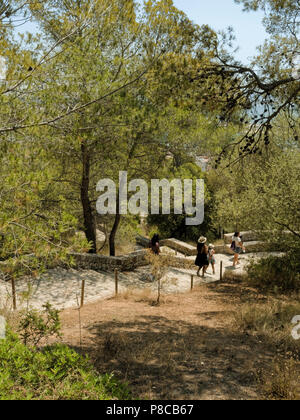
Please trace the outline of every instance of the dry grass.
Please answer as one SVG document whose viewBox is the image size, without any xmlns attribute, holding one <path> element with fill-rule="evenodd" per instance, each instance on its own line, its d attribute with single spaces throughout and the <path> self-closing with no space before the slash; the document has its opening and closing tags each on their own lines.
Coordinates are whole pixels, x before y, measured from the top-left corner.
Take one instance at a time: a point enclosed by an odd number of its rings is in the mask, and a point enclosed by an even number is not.
<svg viewBox="0 0 300 420">
<path fill-rule="evenodd" d="M 242 305 L 239 311 L 234 316 L 235 326 L 243 331 L 261 336 L 273 346 L 275 346 L 282 354 L 289 355 L 289 354 L 298 359 L 300 359 L 300 340 L 296 341 L 292 336 L 292 330 L 294 326 L 291 322 L 295 315 L 300 315 L 300 304 L 298 300 L 292 301 L 290 298 L 288 302 L 284 300 L 269 297 L 266 302 L 257 304 L 251 304 L 247 303 Z"/>
<path fill-rule="evenodd" d="M 258 381 L 263 397 L 268 400 L 300 400 L 300 385 L 299 381 L 300 373 L 300 368 L 299 363 L 297 363 L 292 359 L 285 360 L 281 358 L 277 359 L 274 359 L 273 363 L 270 369 L 261 371 L 258 372 Z"/>
<path fill-rule="evenodd" d="M 118 300 L 122 300 L 138 302 L 142 302 L 146 303 L 151 304 L 156 300 L 157 296 L 155 292 L 149 287 L 150 288 L 146 287 L 142 289 L 134 288 L 129 288 L 124 291 L 118 295 Z M 166 301 L 164 298 L 163 300 L 164 304 Z"/>
<path fill-rule="evenodd" d="M 117 298 L 86 305 L 82 308 L 82 346 L 81 351 L 90 355 L 99 373 L 114 372 L 117 378 L 129 382 L 131 390 L 138 399 L 255 399 L 260 398 L 255 375 L 257 367 L 268 369 L 274 355 L 263 341 L 232 327 L 232 314 L 238 311 L 241 304 L 240 298 L 255 299 L 255 294 L 240 285 L 224 284 L 213 284 L 195 287 L 193 292 L 175 295 L 162 296 L 161 306 L 150 305 L 157 295 L 149 290 L 129 290 Z M 67 310 L 62 313 L 64 343 L 79 348 L 78 322 L 75 310 Z M 261 355 L 258 362 L 257 354 Z"/>
<path fill-rule="evenodd" d="M 262 370 L 258 369 L 257 374 L 257 381 L 263 398 L 270 400 L 300 400 L 300 340 L 295 340 L 292 336 L 292 330 L 294 326 L 291 322 L 295 315 L 300 314 L 300 305 L 299 300 L 295 297 L 295 299 L 283 297 L 279 298 L 269 297 L 264 303 L 252 304 L 247 303 L 242 305 L 239 312 L 234 315 L 234 326 L 238 329 L 257 336 L 277 352 L 272 363 L 269 367 Z"/>
<path fill-rule="evenodd" d="M 199 368 L 200 362 L 195 364 L 194 353 L 194 347 L 192 343 L 184 337 L 169 335 L 169 338 L 163 337 L 159 334 L 157 340 L 150 339 L 150 335 L 147 337 L 137 331 L 133 337 L 124 331 L 118 332 L 108 333 L 103 336 L 102 345 L 97 349 L 101 356 L 97 361 L 98 369 L 103 369 L 103 363 L 108 369 L 108 366 L 117 366 L 116 373 L 120 375 L 124 379 L 129 381 L 135 390 L 139 389 L 138 394 L 139 398 L 148 399 L 157 398 L 157 391 L 161 398 L 171 399 L 180 397 L 186 399 L 186 394 L 181 384 L 182 378 L 180 374 L 184 366 L 194 364 L 194 369 Z M 195 392 L 197 388 L 197 381 L 192 385 L 188 385 L 189 392 Z M 170 380 L 173 382 L 171 386 L 167 385 Z M 178 380 L 178 386 L 175 385 Z M 179 390 L 180 394 L 176 394 Z"/>
<path fill-rule="evenodd" d="M 80 338 L 77 311 L 73 309 L 67 309 L 61 313 L 63 342 L 90 356 L 99 373 L 114 373 L 117 378 L 128 382 L 135 397 L 142 399 L 263 399 L 299 399 L 299 363 L 291 357 L 296 355 L 300 343 L 291 338 L 291 319 L 300 312 L 300 306 L 296 298 L 271 297 L 241 283 L 232 281 L 207 285 L 196 286 L 193 292 L 165 296 L 161 296 L 161 306 L 153 306 L 158 294 L 149 288 L 139 289 L 132 288 L 122 293 L 115 299 L 104 300 L 85 305 L 81 310 L 82 334 Z"/>
<path fill-rule="evenodd" d="M 11 307 L 11 298 L 7 298 L 7 300 L 3 300 L 1 301 L 0 310 L 0 315 L 4 317 L 6 321 L 9 325 L 11 329 L 16 330 L 20 321 L 20 315 L 18 311 L 13 311 Z"/>
</svg>

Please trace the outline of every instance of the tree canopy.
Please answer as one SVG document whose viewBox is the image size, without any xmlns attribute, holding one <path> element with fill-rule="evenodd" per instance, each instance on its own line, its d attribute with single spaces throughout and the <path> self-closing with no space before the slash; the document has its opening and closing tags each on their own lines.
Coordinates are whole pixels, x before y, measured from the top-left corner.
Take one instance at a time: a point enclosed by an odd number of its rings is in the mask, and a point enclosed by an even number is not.
<svg viewBox="0 0 300 420">
<path fill-rule="evenodd" d="M 149 0 L 141 4 L 132 0 L 51 0 L 14 1 L 0 1 L 0 150 L 1 170 L 0 205 L 1 256 L 4 276 L 35 272 L 77 250 L 97 252 L 96 227 L 106 227 L 111 256 L 116 253 L 115 242 L 121 222 L 137 223 L 121 214 L 99 217 L 96 213 L 96 185 L 100 178 L 109 177 L 118 183 L 119 170 L 127 170 L 130 177 L 155 178 L 198 174 L 195 164 L 197 156 L 204 155 L 216 160 L 216 167 L 209 176 L 217 178 L 207 191 L 207 226 L 214 231 L 212 209 L 214 201 L 219 199 L 218 220 L 223 220 L 222 203 L 235 202 L 240 188 L 255 196 L 256 176 L 262 168 L 262 162 L 267 161 L 268 179 L 272 178 L 273 169 L 288 170 L 284 165 L 293 162 L 292 170 L 297 177 L 296 162 L 289 158 L 289 150 L 298 150 L 299 128 L 299 98 L 300 82 L 295 71 L 294 59 L 297 54 L 299 5 L 296 1 L 239 1 L 247 11 L 262 8 L 265 12 L 265 25 L 270 37 L 261 47 L 258 55 L 248 67 L 235 60 L 230 48 L 233 37 L 231 30 L 219 35 L 206 25 L 197 26 L 169 0 Z M 17 34 L 18 25 L 30 19 L 39 27 L 37 33 Z M 236 185 L 231 177 L 245 169 L 254 186 Z M 273 155 L 280 136 L 282 141 L 277 161 Z M 238 207 L 241 214 L 252 198 L 245 195 L 244 205 Z M 85 241 L 74 233 L 79 230 L 85 231 Z M 231 186 L 230 194 L 222 182 L 225 178 Z M 289 184 L 290 192 L 294 193 L 293 184 Z M 298 227 L 289 222 L 292 231 Z M 179 223 L 171 219 L 177 229 Z M 272 195 L 271 189 L 265 193 Z"/>
</svg>

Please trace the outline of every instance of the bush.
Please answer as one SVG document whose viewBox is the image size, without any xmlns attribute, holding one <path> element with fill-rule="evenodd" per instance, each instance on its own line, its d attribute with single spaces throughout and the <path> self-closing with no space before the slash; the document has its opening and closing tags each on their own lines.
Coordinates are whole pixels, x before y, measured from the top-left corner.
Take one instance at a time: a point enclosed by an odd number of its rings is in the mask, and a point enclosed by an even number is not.
<svg viewBox="0 0 300 420">
<path fill-rule="evenodd" d="M 258 261 L 250 263 L 247 270 L 249 279 L 252 285 L 266 289 L 270 289 L 275 292 L 297 291 L 300 290 L 299 260 L 293 255 L 286 255 L 282 257 L 269 256 Z"/>
<path fill-rule="evenodd" d="M 38 345 L 42 339 L 47 338 L 51 336 L 55 336 L 60 337 L 60 326 L 59 311 L 55 309 L 47 302 L 43 307 L 43 313 L 33 309 L 26 311 L 21 317 L 19 324 L 18 330 L 24 344 L 26 345 L 30 344 L 34 346 Z"/>
<path fill-rule="evenodd" d="M 36 351 L 32 348 L 27 347 L 19 341 L 18 337 L 9 331 L 6 340 L 0 340 L 0 400 L 29 400 L 34 399 L 83 400 L 130 399 L 130 394 L 126 385 L 120 383 L 114 379 L 113 375 L 97 375 L 88 359 L 83 357 L 70 348 L 60 344 L 44 348 L 43 351 Z"/>
</svg>

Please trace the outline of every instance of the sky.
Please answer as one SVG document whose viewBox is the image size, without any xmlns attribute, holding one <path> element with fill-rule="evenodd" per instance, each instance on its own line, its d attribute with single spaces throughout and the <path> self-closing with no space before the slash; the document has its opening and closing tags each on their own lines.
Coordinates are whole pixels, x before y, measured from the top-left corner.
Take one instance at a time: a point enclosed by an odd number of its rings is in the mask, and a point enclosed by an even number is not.
<svg viewBox="0 0 300 420">
<path fill-rule="evenodd" d="M 243 12 L 241 5 L 235 3 L 234 0 L 173 0 L 175 6 L 186 13 L 191 20 L 200 25 L 207 24 L 215 30 L 220 30 L 225 29 L 229 26 L 233 26 L 237 38 L 235 46 L 239 46 L 240 49 L 237 53 L 235 57 L 247 65 L 252 57 L 256 55 L 256 47 L 262 44 L 267 37 L 267 35 L 262 24 L 263 12 Z M 34 25 L 28 23 L 21 28 L 18 28 L 18 32 L 30 31 L 34 30 Z"/>
<path fill-rule="evenodd" d="M 236 45 L 241 48 L 235 56 L 244 63 L 248 63 L 252 57 L 256 55 L 256 47 L 262 44 L 268 36 L 263 27 L 262 20 L 264 16 L 262 12 L 243 12 L 241 5 L 234 2 L 234 0 L 173 0 L 175 6 L 186 13 L 191 20 L 200 25 L 207 24 L 215 30 L 220 30 L 225 29 L 229 26 L 233 26 L 236 37 Z"/>
</svg>

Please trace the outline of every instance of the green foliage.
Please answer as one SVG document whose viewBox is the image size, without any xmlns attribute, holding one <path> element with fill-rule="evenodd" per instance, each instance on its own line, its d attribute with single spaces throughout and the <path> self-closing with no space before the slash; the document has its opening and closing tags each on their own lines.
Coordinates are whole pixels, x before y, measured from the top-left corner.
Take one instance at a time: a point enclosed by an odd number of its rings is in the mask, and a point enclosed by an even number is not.
<svg viewBox="0 0 300 420">
<path fill-rule="evenodd" d="M 121 384 L 113 378 L 113 375 L 106 375 L 98 376 L 87 359 L 81 356 L 72 349 L 63 345 L 57 345 L 45 348 L 38 352 L 21 344 L 17 337 L 8 331 L 7 339 L 0 341 L 0 400 L 29 400 L 33 399 L 84 400 L 125 399 L 130 399 L 130 393 L 125 385 Z"/>
<path fill-rule="evenodd" d="M 57 260 L 65 259 L 69 250 L 63 239 L 68 230 L 77 229 L 94 231 L 93 218 L 96 214 L 96 184 L 101 177 L 108 177 L 117 181 L 119 169 L 127 170 L 131 178 L 142 175 L 144 179 L 152 178 L 171 148 L 177 161 L 186 162 L 190 147 L 183 147 L 183 135 L 193 137 L 193 145 L 199 122 L 194 114 L 192 123 L 186 107 L 200 108 L 193 99 L 187 100 L 188 77 L 178 86 L 176 69 L 188 67 L 195 72 L 198 65 L 195 55 L 210 54 L 208 30 L 203 31 L 174 6 L 172 2 L 148 1 L 142 6 L 133 1 L 82 1 L 79 8 L 77 1 L 32 1 L 25 9 L 39 24 L 42 34 L 23 40 L 22 49 L 13 55 L 8 67 L 6 83 L 12 90 L 8 104 L 6 91 L 0 89 L 0 112 L 3 116 L 8 114 L 13 106 L 14 124 L 6 119 L 8 127 L 3 127 L 3 136 L 12 129 L 15 143 L 19 137 L 16 127 L 22 125 L 26 130 L 27 141 L 39 145 L 43 155 L 39 166 L 30 160 L 24 174 L 26 179 L 36 173 L 36 188 L 30 184 L 25 192 L 18 173 L 14 182 L 19 198 L 11 194 L 6 203 L 20 202 L 20 210 L 17 220 L 11 221 L 11 206 L 5 206 L 3 212 L 10 224 L 5 226 L 5 237 L 10 245 L 5 256 L 13 254 L 14 261 L 22 262 L 23 270 L 27 261 L 21 261 L 24 252 L 34 254 L 47 248 L 50 259 Z M 167 126 L 174 108 L 170 92 L 177 85 L 177 96 L 181 97 L 183 110 L 179 109 L 180 127 L 187 126 L 185 130 Z M 20 80 L 20 85 L 29 89 L 21 100 L 13 88 L 13 80 Z M 25 272 L 17 269 L 10 260 L 7 275 L 21 276 Z M 33 240 L 38 236 L 48 241 L 48 245 L 33 247 Z M 113 217 L 107 217 L 99 223 L 113 226 Z M 15 165 L 18 170 L 23 169 L 25 161 L 19 160 Z M 39 264 L 29 264 L 33 271 L 41 271 Z M 95 239 L 92 234 L 87 234 L 88 243 L 94 243 Z M 82 209 L 84 200 L 89 203 L 90 209 Z M 26 214 L 21 210 L 25 201 L 28 207 Z M 87 250 L 87 244 L 77 244 L 82 249 Z M 36 213 L 49 220 L 38 220 Z M 37 204 L 39 212 L 30 212 Z M 17 240 L 12 241 L 11 227 Z M 26 116 L 22 115 L 26 100 Z M 168 145 L 162 140 L 164 136 L 168 138 Z M 29 73 L 23 70 L 28 68 L 35 69 Z M 194 91 L 189 87 L 189 95 Z M 26 153 L 32 156 L 33 150 Z M 84 189 L 85 198 L 81 197 Z M 16 38 L 13 43 L 18 46 Z M 27 223 L 19 223 L 25 219 Z"/>
<path fill-rule="evenodd" d="M 25 312 L 21 318 L 19 325 L 19 333 L 25 345 L 29 345 L 37 346 L 41 340 L 47 338 L 51 336 L 60 336 L 60 328 L 61 326 L 59 316 L 59 311 L 55 309 L 48 303 L 42 306 L 44 309 L 42 313 L 36 310 L 31 309 L 31 310 Z"/>
<path fill-rule="evenodd" d="M 213 213 L 213 197 L 210 189 L 205 184 L 205 215 L 204 222 L 199 226 L 186 226 L 185 220 L 187 216 L 185 214 L 179 215 L 174 214 L 174 199 L 171 194 L 171 211 L 170 215 L 148 215 L 148 221 L 151 227 L 153 225 L 162 238 L 175 237 L 179 239 L 190 240 L 196 241 L 199 237 L 200 233 L 203 234 L 208 235 L 211 240 L 215 238 L 216 232 L 212 225 Z M 193 200 L 195 200 L 195 183 L 196 179 L 205 179 L 204 174 L 199 166 L 193 163 L 185 163 L 176 167 L 173 162 L 160 171 L 160 176 L 169 180 L 176 179 L 182 180 L 182 185 L 184 179 L 192 179 L 194 182 L 194 193 Z"/>
<path fill-rule="evenodd" d="M 86 222 L 90 222 L 93 233 L 97 199 L 96 184 L 103 176 L 118 181 L 119 170 L 127 170 L 130 178 L 142 177 L 146 180 L 160 176 L 198 177 L 191 163 L 198 154 L 207 154 L 212 157 L 230 144 L 238 144 L 237 138 L 247 132 L 246 118 L 241 118 L 240 112 L 249 113 L 249 98 L 256 89 L 245 77 L 243 69 L 215 67 L 218 53 L 230 59 L 216 35 L 208 26 L 198 27 L 170 1 L 146 1 L 143 5 L 134 1 L 107 0 L 79 1 L 32 0 L 28 2 L 1 2 L 0 19 L 7 10 L 11 15 L 18 6 L 20 16 L 32 18 L 39 24 L 40 34 L 16 37 L 11 22 L 0 26 L 0 56 L 5 57 L 6 76 L 0 86 L 0 185 L 0 259 L 5 261 L 0 274 L 6 279 L 27 274 L 35 275 L 61 261 L 70 265 L 69 253 L 73 251 L 88 251 L 95 239 L 87 235 Z M 159 225 L 161 235 L 195 240 L 200 232 L 213 238 L 219 224 L 225 226 L 242 222 L 252 227 L 258 220 L 267 225 L 281 223 L 287 213 L 286 225 L 293 230 L 297 225 L 292 218 L 297 212 L 295 200 L 275 217 L 254 187 L 264 175 L 263 163 L 271 157 L 267 154 L 250 165 L 251 171 L 218 174 L 206 193 L 205 222 L 200 228 L 185 227 L 184 216 L 159 216 L 150 222 Z M 262 67 L 262 81 L 290 77 L 289 53 L 296 41 L 288 24 L 296 11 L 293 1 L 241 0 L 247 10 L 260 7 L 266 10 L 266 25 L 273 38 L 262 49 L 256 63 Z M 297 84 L 276 84 L 275 91 L 263 83 L 270 100 L 286 99 Z M 288 194 L 295 196 L 299 190 L 287 180 L 287 188 L 280 185 L 284 204 Z M 96 220 L 108 233 L 114 223 L 114 216 L 107 216 Z M 270 187 L 263 198 L 272 197 L 271 208 L 281 209 Z M 267 186 L 271 178 L 280 179 L 277 172 L 267 167 Z M 87 241 L 80 240 L 75 230 L 86 230 Z M 282 172 L 291 169 L 296 177 L 293 165 L 282 165 L 277 165 Z M 173 167 L 166 165 L 166 156 L 173 155 Z M 242 79 L 250 89 L 241 92 Z M 127 219 L 123 231 L 135 223 Z M 261 215 L 268 213 L 267 217 L 254 218 L 256 211 Z M 90 212 L 83 209 L 83 202 L 88 203 Z M 252 201 L 255 205 L 255 211 L 248 211 Z M 242 177 L 241 186 L 235 182 Z M 226 110 L 232 110 L 228 118 Z"/>
<path fill-rule="evenodd" d="M 72 213 L 72 204 L 60 194 L 60 189 L 51 180 L 57 176 L 58 167 L 56 163 L 51 161 L 47 149 L 43 150 L 39 143 L 35 143 L 34 139 L 27 139 L 26 145 L 22 140 L 14 138 L 12 142 L 4 138 L 0 143 L 0 162 L 1 166 L 0 181 L 0 258 L 3 262 L 0 275 L 8 279 L 13 276 L 16 278 L 25 274 L 34 275 L 42 271 L 46 268 L 61 261 L 70 264 L 68 253 L 72 251 L 79 251 L 87 247 L 86 241 L 76 238 L 66 240 L 67 235 L 77 227 L 78 220 Z"/>
<path fill-rule="evenodd" d="M 259 156 L 246 159 L 243 163 L 214 174 L 210 175 L 210 184 L 215 185 L 216 197 L 216 210 L 217 222 L 229 230 L 236 230 L 236 226 L 241 230 L 252 229 L 258 231 L 271 231 L 270 240 L 274 242 L 280 236 L 280 232 L 291 231 L 290 247 L 300 240 L 296 233 L 300 230 L 300 218 L 299 197 L 300 193 L 299 172 L 299 149 L 284 150 L 281 148 L 272 150 L 272 155 L 267 153 Z M 264 234 L 265 239 L 268 234 Z"/>
<path fill-rule="evenodd" d="M 300 253 L 296 254 L 293 252 L 284 256 L 278 257 L 271 256 L 262 259 L 257 262 L 252 262 L 247 269 L 247 273 L 251 284 L 262 289 L 266 289 L 276 292 L 300 291 L 300 267 L 299 263 L 300 259 Z"/>
</svg>

